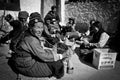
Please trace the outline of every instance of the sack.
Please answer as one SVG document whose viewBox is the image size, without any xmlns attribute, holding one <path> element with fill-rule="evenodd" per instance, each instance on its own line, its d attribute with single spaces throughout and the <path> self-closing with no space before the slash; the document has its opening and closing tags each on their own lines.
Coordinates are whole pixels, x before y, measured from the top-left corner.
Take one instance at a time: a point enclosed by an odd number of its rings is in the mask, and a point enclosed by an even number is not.
<svg viewBox="0 0 120 80">
<path fill-rule="evenodd" d="M 63 43 L 58 43 L 57 46 L 57 52 L 58 54 L 62 54 L 68 50 L 68 46 Z"/>
<path fill-rule="evenodd" d="M 11 40 L 10 47 L 11 50 L 15 52 L 17 48 L 19 45 L 19 44 L 23 39 L 25 35 L 25 31 L 23 31 L 23 32 L 19 34 L 16 38 Z"/>
</svg>

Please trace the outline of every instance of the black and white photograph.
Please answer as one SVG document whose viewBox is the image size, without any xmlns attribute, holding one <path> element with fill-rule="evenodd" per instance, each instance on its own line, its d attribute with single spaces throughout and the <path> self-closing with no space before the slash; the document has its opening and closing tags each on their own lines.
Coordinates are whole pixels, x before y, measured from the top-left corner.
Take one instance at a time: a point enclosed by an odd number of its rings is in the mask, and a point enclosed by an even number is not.
<svg viewBox="0 0 120 80">
<path fill-rule="evenodd" d="M 120 0 L 0 0 L 0 80 L 120 80 L 120 22 Z"/>
</svg>

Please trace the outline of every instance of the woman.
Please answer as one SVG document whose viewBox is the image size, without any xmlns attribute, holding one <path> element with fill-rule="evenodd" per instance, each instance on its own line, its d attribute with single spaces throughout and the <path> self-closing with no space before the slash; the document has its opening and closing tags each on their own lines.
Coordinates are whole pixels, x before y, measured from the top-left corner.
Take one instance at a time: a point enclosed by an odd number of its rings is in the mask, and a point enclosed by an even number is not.
<svg viewBox="0 0 120 80">
<path fill-rule="evenodd" d="M 57 6 L 53 5 L 51 8 L 51 9 L 47 14 L 44 19 L 44 20 L 46 24 L 46 22 L 49 18 L 50 20 L 55 19 L 57 22 L 58 24 L 60 21 L 60 19 L 58 14 L 57 13 Z"/>
<path fill-rule="evenodd" d="M 93 27 L 91 31 L 90 29 L 90 33 L 93 32 L 92 37 L 93 38 L 89 41 L 90 43 L 89 42 L 90 46 L 92 46 L 97 48 L 101 47 L 100 48 L 106 47 L 105 46 L 110 36 L 103 30 L 102 25 L 99 21 L 97 21 L 93 23 Z"/>
<path fill-rule="evenodd" d="M 53 23 L 53 20 L 51 24 L 51 20 L 49 19 L 45 21 L 48 21 L 44 24 L 46 24 L 46 29 L 44 30 L 42 35 L 43 35 L 48 42 L 52 45 L 54 45 L 60 41 L 59 36 L 57 35 L 61 35 L 58 33 L 60 33 L 60 29 L 58 24 L 57 24 L 55 20 Z M 56 24 L 53 24 L 54 23 Z"/>
<path fill-rule="evenodd" d="M 69 18 L 69 22 L 65 25 L 70 28 L 72 29 L 69 29 L 70 32 L 75 31 L 75 19 L 73 18 Z"/>
<path fill-rule="evenodd" d="M 74 32 L 75 30 L 75 20 L 73 18 L 69 18 L 68 22 L 67 22 L 66 26 L 63 26 L 61 32 L 64 36 L 68 33 L 66 32 Z"/>
<path fill-rule="evenodd" d="M 110 36 L 103 30 L 102 25 L 99 21 L 95 21 L 92 25 L 90 29 L 90 36 L 92 36 L 92 38 L 90 39 L 84 39 L 83 37 L 83 45 L 81 45 L 81 53 L 85 55 L 83 58 L 88 61 L 91 61 L 92 57 L 92 56 L 93 55 L 88 53 L 93 53 L 92 50 L 92 49 L 97 48 L 101 48 L 105 47 L 106 44 Z"/>
<path fill-rule="evenodd" d="M 67 54 L 65 53 L 69 53 L 69 50 L 62 54 L 57 54 L 57 49 L 58 48 L 54 47 L 50 49 L 46 48 L 46 50 L 43 44 L 45 41 L 45 40 L 41 35 L 44 28 L 44 25 L 40 14 L 36 12 L 32 13 L 31 13 L 29 21 L 29 28 L 26 32 L 23 39 L 20 41 L 16 49 L 17 49 L 15 53 L 12 57 L 9 62 L 11 62 L 12 66 L 14 66 L 18 72 L 19 73 L 20 73 L 27 76 L 34 77 L 48 77 L 55 76 L 57 78 L 61 78 L 64 74 L 64 68 L 62 60 L 63 58 L 67 57 Z"/>
</svg>

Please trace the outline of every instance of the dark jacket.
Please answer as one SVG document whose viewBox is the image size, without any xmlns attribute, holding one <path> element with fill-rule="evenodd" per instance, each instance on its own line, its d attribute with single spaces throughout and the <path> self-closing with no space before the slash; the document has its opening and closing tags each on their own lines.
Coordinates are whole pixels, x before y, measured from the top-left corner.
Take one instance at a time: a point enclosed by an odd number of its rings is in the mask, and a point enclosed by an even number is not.
<svg viewBox="0 0 120 80">
<path fill-rule="evenodd" d="M 102 33 L 105 32 L 103 29 L 99 30 L 98 32 L 94 33 L 91 41 L 89 42 L 94 43 L 98 43 L 100 39 Z"/>
<path fill-rule="evenodd" d="M 23 74 L 27 76 L 38 77 L 47 77 L 54 76 L 58 78 L 62 77 L 63 75 L 64 70 L 62 61 L 54 61 L 54 56 L 52 51 L 48 49 L 43 49 L 42 45 L 41 44 L 42 41 L 41 41 L 36 37 L 33 35 L 28 31 L 27 31 L 24 38 L 20 42 L 15 53 L 16 54 L 13 54 L 12 60 L 14 63 L 15 67 L 19 72 L 19 73 Z M 59 63 L 59 68 L 58 66 Z"/>
<path fill-rule="evenodd" d="M 15 47 L 16 45 L 21 37 L 22 37 L 23 33 L 27 30 L 27 25 L 22 25 L 24 24 L 20 21 L 18 20 L 14 20 L 10 22 L 10 24 L 13 28 L 13 29 L 9 34 L 4 37 L 0 39 L 0 43 L 4 43 L 9 40 L 11 40 L 10 47 L 10 49 L 14 51 L 14 47 L 15 49 L 14 45 Z"/>
<path fill-rule="evenodd" d="M 59 23 L 60 19 L 57 13 L 52 14 L 54 13 L 51 11 L 49 11 L 45 17 L 44 20 L 46 23 L 46 20 L 50 19 L 48 20 L 56 19 Z"/>
</svg>

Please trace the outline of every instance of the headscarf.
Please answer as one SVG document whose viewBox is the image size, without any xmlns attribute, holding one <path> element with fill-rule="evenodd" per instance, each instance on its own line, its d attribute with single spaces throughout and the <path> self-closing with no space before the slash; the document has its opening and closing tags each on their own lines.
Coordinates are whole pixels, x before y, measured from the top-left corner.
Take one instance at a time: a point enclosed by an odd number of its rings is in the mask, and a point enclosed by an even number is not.
<svg viewBox="0 0 120 80">
<path fill-rule="evenodd" d="M 34 24 L 38 22 L 42 22 L 43 24 L 43 21 L 40 14 L 38 12 L 34 12 L 30 14 L 29 21 L 29 26 L 30 28 L 34 26 Z"/>
<path fill-rule="evenodd" d="M 29 17 L 29 13 L 26 11 L 20 11 L 18 14 L 18 18 L 23 18 L 27 19 Z"/>
</svg>

